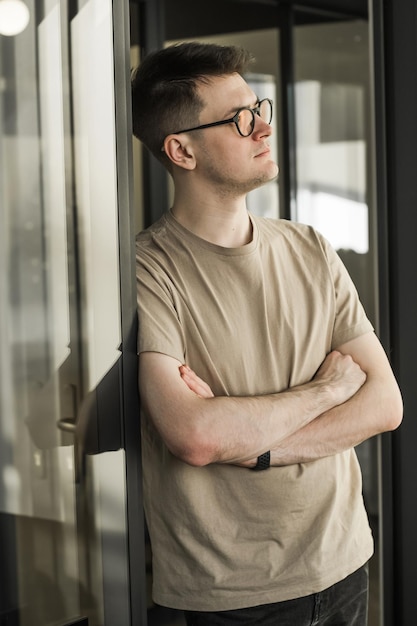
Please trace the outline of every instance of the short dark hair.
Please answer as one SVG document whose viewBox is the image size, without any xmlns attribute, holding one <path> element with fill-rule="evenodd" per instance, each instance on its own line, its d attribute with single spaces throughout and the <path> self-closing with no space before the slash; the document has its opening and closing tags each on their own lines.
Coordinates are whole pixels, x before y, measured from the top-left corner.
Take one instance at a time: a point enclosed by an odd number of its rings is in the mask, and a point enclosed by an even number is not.
<svg viewBox="0 0 417 626">
<path fill-rule="evenodd" d="M 198 83 L 205 83 L 212 77 L 236 73 L 243 74 L 253 60 L 252 54 L 240 47 L 194 42 L 173 45 L 148 55 L 132 73 L 132 94 L 133 132 L 157 158 L 167 165 L 165 154 L 161 150 L 165 137 L 181 128 L 198 125 L 200 113 L 204 105 L 197 93 Z"/>
</svg>

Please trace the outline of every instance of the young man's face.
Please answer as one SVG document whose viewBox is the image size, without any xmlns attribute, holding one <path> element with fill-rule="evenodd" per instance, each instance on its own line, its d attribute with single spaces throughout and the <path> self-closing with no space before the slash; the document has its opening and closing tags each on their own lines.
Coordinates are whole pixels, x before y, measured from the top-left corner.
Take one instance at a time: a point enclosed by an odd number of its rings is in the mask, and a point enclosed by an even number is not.
<svg viewBox="0 0 417 626">
<path fill-rule="evenodd" d="M 212 183 L 225 194 L 246 193 L 275 178 L 278 173 L 278 168 L 271 155 L 269 141 L 272 131 L 272 127 L 255 114 L 255 123 L 253 133 L 245 138 L 240 135 L 234 123 L 227 124 L 198 131 L 194 142 L 197 162 L 197 171 L 206 181 Z M 225 76 L 212 78 L 207 84 L 200 85 L 198 92 L 205 104 L 200 116 L 199 124 L 204 124 L 230 118 L 242 107 L 255 107 L 257 103 L 257 96 L 238 73 Z"/>
</svg>

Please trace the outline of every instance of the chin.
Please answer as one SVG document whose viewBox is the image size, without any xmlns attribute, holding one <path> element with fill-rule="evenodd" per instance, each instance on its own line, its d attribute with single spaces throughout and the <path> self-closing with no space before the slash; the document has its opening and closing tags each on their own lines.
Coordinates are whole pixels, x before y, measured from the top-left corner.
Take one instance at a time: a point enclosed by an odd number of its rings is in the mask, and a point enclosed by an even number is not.
<svg viewBox="0 0 417 626">
<path fill-rule="evenodd" d="M 279 168 L 275 161 L 271 161 L 270 163 L 271 167 L 271 177 L 269 180 L 271 181 L 277 178 L 279 173 Z"/>
<path fill-rule="evenodd" d="M 253 180 L 253 184 L 254 184 L 253 188 L 257 188 L 268 183 L 273 181 L 277 179 L 278 175 L 278 168 L 274 163 L 275 167 L 271 168 L 271 172 L 261 175 L 257 178 Z"/>
</svg>

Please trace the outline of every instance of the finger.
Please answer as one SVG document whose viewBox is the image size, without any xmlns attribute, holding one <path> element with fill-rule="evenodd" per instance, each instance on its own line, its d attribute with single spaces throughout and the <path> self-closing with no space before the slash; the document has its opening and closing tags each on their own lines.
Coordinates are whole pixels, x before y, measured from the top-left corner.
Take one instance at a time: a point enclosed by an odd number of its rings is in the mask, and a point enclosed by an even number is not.
<svg viewBox="0 0 417 626">
<path fill-rule="evenodd" d="M 183 380 L 192 391 L 198 395 L 204 398 L 209 398 L 214 396 L 212 391 L 208 384 L 199 377 L 197 375 L 193 370 L 186 365 L 183 365 L 179 367 L 181 377 Z"/>
<path fill-rule="evenodd" d="M 186 372 L 182 374 L 182 379 L 193 392 L 202 397 L 206 398 L 214 396 L 209 386 L 195 375 L 190 375 Z"/>
</svg>

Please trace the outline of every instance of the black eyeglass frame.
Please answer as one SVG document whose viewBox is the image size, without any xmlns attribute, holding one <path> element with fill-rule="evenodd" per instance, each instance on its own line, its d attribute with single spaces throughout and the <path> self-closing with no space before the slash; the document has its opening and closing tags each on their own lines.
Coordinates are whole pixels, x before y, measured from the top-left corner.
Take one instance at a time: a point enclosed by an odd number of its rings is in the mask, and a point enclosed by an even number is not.
<svg viewBox="0 0 417 626">
<path fill-rule="evenodd" d="M 255 113 L 260 117 L 260 108 L 263 102 L 268 101 L 270 104 L 270 118 L 267 124 L 271 123 L 273 115 L 273 102 L 270 98 L 265 98 L 260 100 L 257 105 L 253 108 L 247 107 L 243 107 L 238 110 L 234 116 L 225 120 L 209 123 L 186 129 L 181 130 L 169 134 L 179 134 L 208 128 L 227 124 L 234 123 L 239 133 L 243 137 L 248 137 L 253 133 L 255 125 Z M 249 110 L 252 114 L 252 118 L 251 129 L 248 134 L 243 134 L 240 129 L 238 124 L 238 120 L 240 113 L 244 110 Z"/>
</svg>

